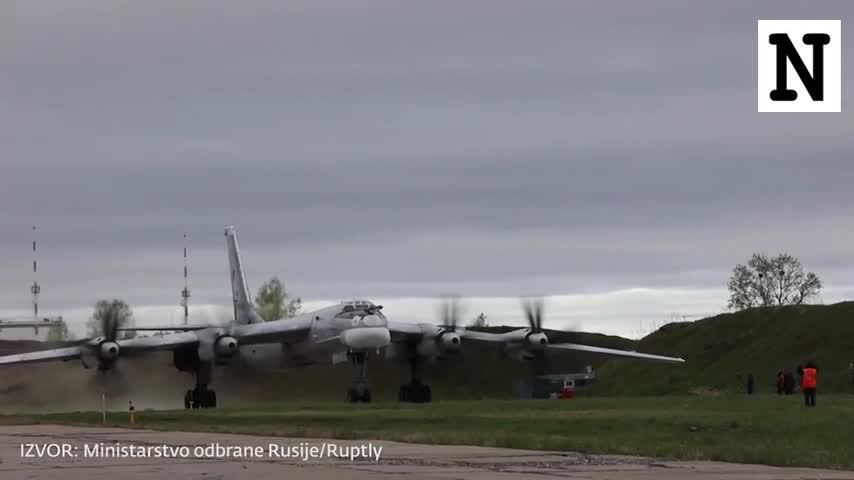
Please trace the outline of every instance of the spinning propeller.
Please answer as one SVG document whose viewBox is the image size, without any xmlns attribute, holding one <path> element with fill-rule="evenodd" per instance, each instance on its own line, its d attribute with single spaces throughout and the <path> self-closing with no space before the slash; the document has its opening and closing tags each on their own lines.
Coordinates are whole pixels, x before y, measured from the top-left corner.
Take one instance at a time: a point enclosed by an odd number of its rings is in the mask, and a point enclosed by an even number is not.
<svg viewBox="0 0 854 480">
<path fill-rule="evenodd" d="M 436 338 L 437 343 L 443 351 L 454 351 L 459 350 L 461 343 L 460 333 L 464 332 L 465 328 L 458 328 L 459 322 L 459 301 L 456 297 L 452 297 L 443 302 L 441 308 L 441 318 L 440 331 Z"/>
<path fill-rule="evenodd" d="M 99 330 L 102 336 L 92 339 L 80 346 L 81 352 L 80 358 L 85 368 L 97 368 L 97 373 L 93 379 L 94 384 L 101 390 L 108 390 L 113 394 L 120 393 L 128 387 L 123 374 L 115 367 L 121 350 L 118 340 L 118 332 L 122 322 L 121 318 L 123 314 L 121 306 L 115 302 L 99 312 L 100 320 Z"/>
<path fill-rule="evenodd" d="M 117 341 L 117 337 L 121 321 L 117 306 L 111 305 L 100 312 L 100 322 L 99 329 L 102 335 L 87 342 L 81 347 L 81 360 L 86 368 L 96 367 L 100 371 L 107 371 L 114 367 L 115 363 L 119 356 L 120 352 L 120 347 Z"/>
<path fill-rule="evenodd" d="M 543 316 L 543 299 L 531 300 L 523 301 L 523 307 L 529 326 L 529 331 L 526 336 L 526 339 L 531 346 L 543 349 L 548 345 L 549 341 L 542 328 Z"/>
<path fill-rule="evenodd" d="M 522 304 L 529 327 L 525 336 L 525 341 L 526 345 L 523 347 L 528 357 L 533 361 L 532 367 L 532 374 L 537 375 L 545 373 L 549 370 L 549 362 L 546 353 L 546 349 L 549 343 L 549 339 L 543 330 L 543 299 L 539 298 L 534 300 L 523 300 Z"/>
</svg>

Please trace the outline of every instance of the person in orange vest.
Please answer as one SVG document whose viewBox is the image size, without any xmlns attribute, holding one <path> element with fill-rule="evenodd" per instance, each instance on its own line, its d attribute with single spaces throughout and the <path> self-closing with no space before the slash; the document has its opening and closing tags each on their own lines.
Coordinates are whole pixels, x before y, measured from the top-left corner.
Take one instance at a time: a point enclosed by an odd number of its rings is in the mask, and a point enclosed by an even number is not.
<svg viewBox="0 0 854 480">
<path fill-rule="evenodd" d="M 801 387 L 804 395 L 806 407 L 816 406 L 817 373 L 817 368 L 812 362 L 808 362 L 803 369 L 803 373 L 801 381 Z"/>
</svg>

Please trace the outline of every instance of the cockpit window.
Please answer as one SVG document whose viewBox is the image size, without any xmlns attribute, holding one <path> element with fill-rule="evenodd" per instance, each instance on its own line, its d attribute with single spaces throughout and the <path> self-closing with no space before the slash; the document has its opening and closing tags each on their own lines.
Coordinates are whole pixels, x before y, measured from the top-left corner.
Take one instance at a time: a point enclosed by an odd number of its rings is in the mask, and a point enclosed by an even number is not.
<svg viewBox="0 0 854 480">
<path fill-rule="evenodd" d="M 368 312 L 371 312 L 375 306 L 372 302 L 365 300 L 352 300 L 350 301 L 342 302 L 341 310 L 338 315 L 346 318 L 350 318 L 354 315 L 363 315 Z"/>
</svg>

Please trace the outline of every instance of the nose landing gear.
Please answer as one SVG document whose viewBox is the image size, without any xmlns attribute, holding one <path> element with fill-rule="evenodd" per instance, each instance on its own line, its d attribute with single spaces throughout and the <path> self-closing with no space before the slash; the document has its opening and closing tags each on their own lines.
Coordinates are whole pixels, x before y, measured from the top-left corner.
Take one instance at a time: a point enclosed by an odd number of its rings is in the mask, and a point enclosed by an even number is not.
<svg viewBox="0 0 854 480">
<path fill-rule="evenodd" d="M 364 352 L 350 352 L 349 357 L 354 368 L 354 379 L 347 391 L 347 402 L 354 403 L 360 402 L 365 403 L 370 403 L 372 399 L 370 390 L 367 381 L 367 354 Z"/>
</svg>

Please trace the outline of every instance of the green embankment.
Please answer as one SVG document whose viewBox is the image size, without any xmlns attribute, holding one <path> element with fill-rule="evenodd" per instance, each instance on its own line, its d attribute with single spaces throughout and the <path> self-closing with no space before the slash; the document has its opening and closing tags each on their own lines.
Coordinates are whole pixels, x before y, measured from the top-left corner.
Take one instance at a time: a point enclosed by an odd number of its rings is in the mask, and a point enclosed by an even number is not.
<svg viewBox="0 0 854 480">
<path fill-rule="evenodd" d="M 598 371 L 602 380 L 592 393 L 605 394 L 684 394 L 694 392 L 744 392 L 747 373 L 754 374 L 756 392 L 774 392 L 776 372 L 785 368 L 793 372 L 799 364 L 814 360 L 819 369 L 819 392 L 852 392 L 852 373 L 848 365 L 854 358 L 854 301 L 830 305 L 791 306 L 752 309 L 740 312 L 720 315 L 694 322 L 670 324 L 642 339 L 636 346 L 637 350 L 678 355 L 687 360 L 683 365 L 665 366 L 621 360 L 607 362 Z"/>
</svg>

